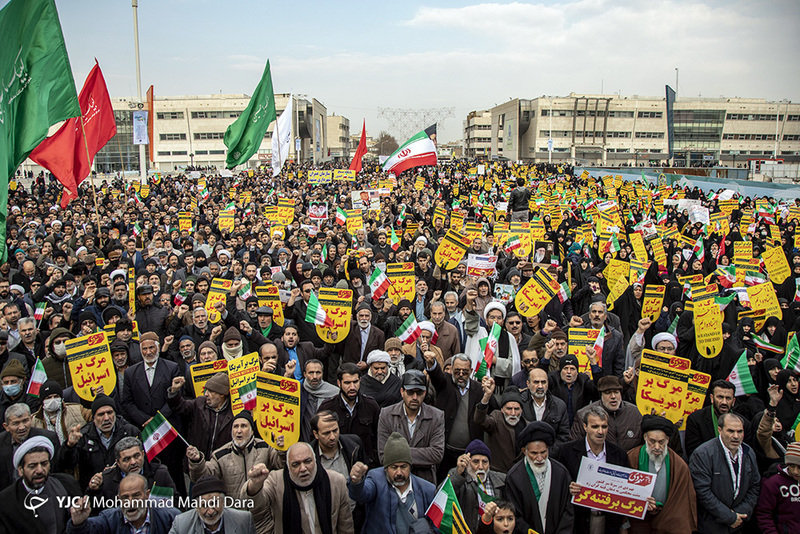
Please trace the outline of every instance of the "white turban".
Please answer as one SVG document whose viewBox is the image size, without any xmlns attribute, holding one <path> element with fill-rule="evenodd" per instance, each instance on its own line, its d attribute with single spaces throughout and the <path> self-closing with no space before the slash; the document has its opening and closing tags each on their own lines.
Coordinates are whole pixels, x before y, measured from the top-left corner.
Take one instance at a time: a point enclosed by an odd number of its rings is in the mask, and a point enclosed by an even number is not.
<svg viewBox="0 0 800 534">
<path fill-rule="evenodd" d="M 14 467 L 18 467 L 23 460 L 24 456 L 32 449 L 36 447 L 43 447 L 47 449 L 52 460 L 54 452 L 54 447 L 52 442 L 47 437 L 41 436 L 33 436 L 26 440 L 18 447 L 13 456 L 13 463 Z"/>
<path fill-rule="evenodd" d="M 436 333 L 436 329 L 434 324 L 430 321 L 422 321 L 418 323 L 420 329 L 425 330 L 431 333 Z"/>
<path fill-rule="evenodd" d="M 368 355 L 366 363 L 370 366 L 374 363 L 381 363 L 391 364 L 391 358 L 388 352 L 380 350 L 373 350 Z"/>
<path fill-rule="evenodd" d="M 127 276 L 127 272 L 125 270 L 121 269 L 117 269 L 113 271 L 112 271 L 110 276 L 111 280 L 112 280 L 118 276 L 120 276 L 124 278 Z"/>
<path fill-rule="evenodd" d="M 504 305 L 498 301 L 491 301 L 485 306 L 484 311 L 484 319 L 488 318 L 487 317 L 489 312 L 493 310 L 497 310 L 501 311 L 503 320 L 506 316 L 506 309 Z"/>
<path fill-rule="evenodd" d="M 675 336 L 667 332 L 662 332 L 655 335 L 652 340 L 652 346 L 654 350 L 658 344 L 663 341 L 668 341 L 673 345 L 673 349 L 677 349 L 677 340 Z"/>
</svg>

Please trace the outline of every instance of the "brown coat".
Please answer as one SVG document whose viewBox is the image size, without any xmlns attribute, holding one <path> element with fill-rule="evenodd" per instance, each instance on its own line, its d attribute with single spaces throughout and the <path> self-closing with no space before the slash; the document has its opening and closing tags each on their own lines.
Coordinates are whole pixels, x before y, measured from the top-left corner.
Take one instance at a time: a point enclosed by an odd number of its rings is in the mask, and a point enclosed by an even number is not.
<svg viewBox="0 0 800 534">
<path fill-rule="evenodd" d="M 631 519 L 629 534 L 665 534 L 681 532 L 694 532 L 697 528 L 697 499 L 689 468 L 685 461 L 670 448 L 669 452 L 670 470 L 669 490 L 667 500 L 662 509 L 654 513 L 649 511 L 643 520 Z M 639 455 L 641 446 L 628 451 L 628 459 L 631 468 L 638 469 Z"/>
<path fill-rule="evenodd" d="M 460 339 L 459 333 L 455 326 L 446 321 L 444 321 L 437 329 L 438 337 L 435 346 L 440 349 L 445 360 L 453 356 L 453 355 L 461 352 Z"/>
<path fill-rule="evenodd" d="M 70 428 L 76 425 L 82 427 L 91 417 L 91 411 L 83 409 L 80 404 L 63 402 L 61 424 L 61 430 L 66 441 Z M 33 414 L 31 421 L 31 426 L 35 428 L 48 429 L 44 420 L 44 408 L 40 407 L 38 411 Z"/>
<path fill-rule="evenodd" d="M 283 476 L 283 469 L 270 471 L 261 491 L 254 496 L 247 495 L 247 483 L 243 484 L 239 495 L 239 499 L 253 499 L 253 506 L 252 510 L 254 521 L 259 523 L 259 516 L 271 511 L 274 521 L 274 532 L 280 533 L 285 531 L 283 523 L 283 498 L 285 489 Z M 354 528 L 345 478 L 337 472 L 327 470 L 331 487 L 331 518 L 316 518 L 315 532 L 320 532 L 320 522 L 331 520 L 333 534 L 354 534 Z M 301 508 L 301 519 L 302 523 L 297 531 L 298 525 L 291 525 L 298 534 L 309 534 L 313 531 L 309 526 L 309 519 Z M 322 468 L 318 463 L 317 468 Z"/>
<path fill-rule="evenodd" d="M 516 461 L 520 455 L 520 450 L 516 448 L 516 436 L 515 429 L 506 422 L 500 409 L 487 413 L 489 406 L 478 402 L 474 414 L 474 420 L 487 434 L 486 444 L 492 453 L 491 469 L 505 474 Z M 525 425 L 525 420 L 521 419 L 518 425 Z"/>
</svg>

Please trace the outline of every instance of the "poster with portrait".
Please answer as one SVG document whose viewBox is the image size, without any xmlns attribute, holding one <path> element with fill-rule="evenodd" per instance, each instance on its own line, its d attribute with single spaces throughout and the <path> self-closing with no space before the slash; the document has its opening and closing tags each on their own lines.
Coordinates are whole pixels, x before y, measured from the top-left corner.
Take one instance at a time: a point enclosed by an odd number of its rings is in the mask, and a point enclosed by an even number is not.
<svg viewBox="0 0 800 534">
<path fill-rule="evenodd" d="M 551 258 L 554 250 L 552 241 L 537 241 L 534 242 L 533 256 L 532 261 L 534 263 L 545 264 L 545 266 L 549 266 L 551 262 Z"/>
<path fill-rule="evenodd" d="M 309 203 L 309 208 L 308 215 L 310 219 L 315 220 L 328 220 L 328 206 L 327 202 L 321 202 L 315 201 Z"/>
</svg>

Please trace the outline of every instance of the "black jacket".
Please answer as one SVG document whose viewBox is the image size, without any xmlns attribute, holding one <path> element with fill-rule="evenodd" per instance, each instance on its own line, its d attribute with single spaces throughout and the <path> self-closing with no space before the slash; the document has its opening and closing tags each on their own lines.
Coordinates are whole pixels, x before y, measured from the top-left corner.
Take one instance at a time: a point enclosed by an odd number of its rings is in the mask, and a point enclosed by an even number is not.
<svg viewBox="0 0 800 534">
<path fill-rule="evenodd" d="M 148 488 L 152 488 L 154 484 L 164 488 L 168 488 L 172 489 L 174 496 L 179 494 L 166 466 L 161 464 L 156 458 L 151 463 L 144 457 L 144 463 L 141 474 L 147 478 L 148 484 Z M 97 492 L 87 491 L 88 495 L 99 495 L 111 502 L 118 494 L 119 485 L 123 477 L 121 471 L 118 466 L 114 465 L 114 467 L 103 473 L 103 477 L 102 484 Z"/>
<path fill-rule="evenodd" d="M 0 488 L 5 488 L 9 486 L 14 482 L 16 470 L 13 465 L 13 459 L 14 449 L 11 435 L 7 430 L 0 433 L 0 469 Z M 36 436 L 43 436 L 48 438 L 54 444 L 53 464 L 51 467 L 51 471 L 57 470 L 60 456 L 60 446 L 58 436 L 53 432 L 48 430 L 31 427 L 28 438 Z"/>
<path fill-rule="evenodd" d="M 437 393 L 434 406 L 444 412 L 445 430 L 445 442 L 449 437 L 450 431 L 455 421 L 460 403 L 460 393 L 450 375 L 445 375 L 438 364 L 432 369 L 427 369 L 427 373 Z M 483 430 L 474 420 L 475 409 L 483 396 L 481 384 L 471 378 L 467 395 L 469 396 L 468 403 L 469 411 L 467 416 L 469 425 L 469 440 L 483 439 Z M 490 412 L 497 407 L 492 396 L 489 409 Z"/>
<path fill-rule="evenodd" d="M 545 410 L 541 420 L 546 422 L 552 427 L 556 434 L 556 442 L 560 444 L 569 440 L 570 424 L 567 414 L 567 407 L 564 401 L 548 392 L 545 401 Z M 533 404 L 534 401 L 529 389 L 524 389 L 522 393 L 523 400 L 522 409 L 524 419 L 529 423 L 537 420 Z"/>
<path fill-rule="evenodd" d="M 712 419 L 712 405 L 707 406 L 689 415 L 686 421 L 685 442 L 686 456 L 687 460 L 699 446 L 708 441 L 717 437 L 715 426 Z M 744 419 L 744 437 L 746 442 L 751 442 L 752 434 L 752 429 L 750 423 Z"/>
<path fill-rule="evenodd" d="M 329 410 L 336 413 L 339 418 L 340 435 L 351 434 L 357 436 L 362 444 L 366 464 L 372 467 L 378 466 L 377 443 L 377 428 L 381 407 L 370 397 L 364 396 L 359 392 L 352 417 L 340 394 L 333 397 L 323 402 L 319 405 L 318 411 Z"/>
<path fill-rule="evenodd" d="M 34 514 L 31 510 L 25 507 L 25 499 L 28 493 L 20 479 L 16 483 L 8 485 L 0 494 L 0 501 L 3 505 L 0 509 L 0 532 L 7 533 L 44 534 L 48 532 L 44 525 Z M 65 474 L 51 474 L 48 483 L 52 482 L 56 483 L 55 491 L 57 496 L 64 496 L 77 497 L 82 494 L 74 478 Z M 56 515 L 57 529 L 58 533 L 65 532 L 67 524 L 70 518 L 70 513 L 68 507 L 61 507 L 56 503 L 48 504 L 44 506 L 54 506 Z"/>
<path fill-rule="evenodd" d="M 135 316 L 138 328 L 140 333 L 153 332 L 157 334 L 162 343 L 165 336 L 166 326 L 166 320 L 169 314 L 169 310 L 157 304 L 148 307 L 144 307 L 137 303 L 137 309 Z"/>
</svg>

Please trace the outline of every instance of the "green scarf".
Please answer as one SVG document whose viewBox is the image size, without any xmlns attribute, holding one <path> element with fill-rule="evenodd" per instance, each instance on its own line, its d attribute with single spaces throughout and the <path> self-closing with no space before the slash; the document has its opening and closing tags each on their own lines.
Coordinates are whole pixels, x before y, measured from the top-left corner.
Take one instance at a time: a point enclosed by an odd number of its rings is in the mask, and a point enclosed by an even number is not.
<svg viewBox="0 0 800 534">
<path fill-rule="evenodd" d="M 265 338 L 268 337 L 268 336 L 271 331 L 271 330 L 273 323 L 269 323 L 271 324 L 266 328 L 262 328 L 261 331 L 261 333 Z"/>
<path fill-rule="evenodd" d="M 527 473 L 535 495 L 537 502 L 541 499 L 541 493 L 538 482 L 533 472 L 526 459 L 523 459 Z"/>
<path fill-rule="evenodd" d="M 646 446 L 642 445 L 640 449 L 638 467 L 639 471 L 649 472 L 649 465 L 650 459 L 647 453 Z M 664 466 L 667 483 L 667 497 L 669 493 L 670 477 L 670 465 L 669 450 L 667 450 L 665 455 Z M 656 502 L 657 505 L 663 507 L 665 503 Z"/>
<path fill-rule="evenodd" d="M 719 433 L 718 426 L 717 417 L 713 405 L 712 408 L 711 414 L 712 418 L 712 422 L 715 434 L 715 437 L 719 437 Z"/>
</svg>

